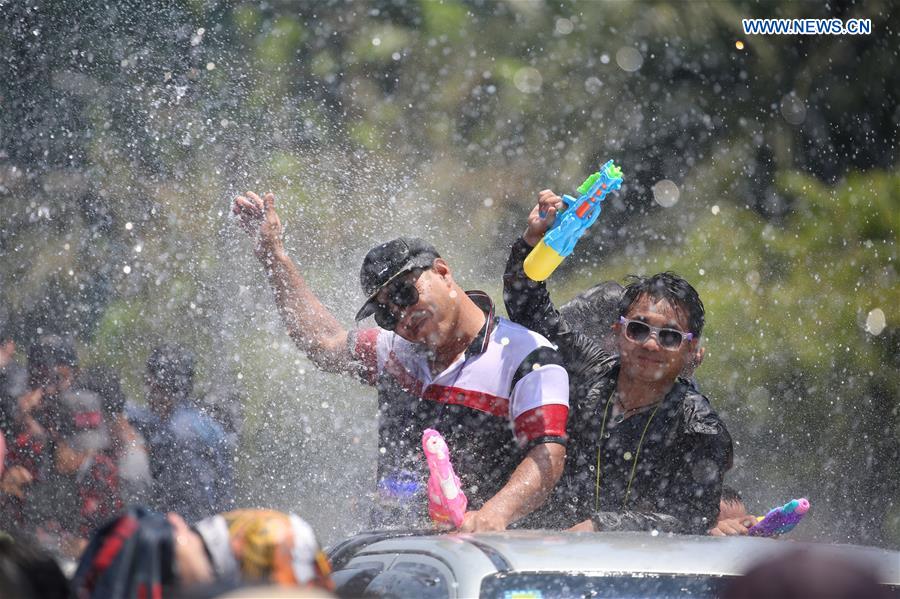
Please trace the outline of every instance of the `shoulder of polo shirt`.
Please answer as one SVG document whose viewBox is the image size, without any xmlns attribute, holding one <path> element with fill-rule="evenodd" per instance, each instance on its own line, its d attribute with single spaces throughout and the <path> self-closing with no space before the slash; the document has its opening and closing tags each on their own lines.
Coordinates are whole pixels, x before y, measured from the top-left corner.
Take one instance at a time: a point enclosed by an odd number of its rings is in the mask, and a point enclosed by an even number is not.
<svg viewBox="0 0 900 599">
<path fill-rule="evenodd" d="M 542 346 L 529 353 L 523 360 L 517 369 L 512 379 L 511 385 L 511 389 L 514 389 L 518 382 L 537 367 L 548 365 L 557 365 L 564 367 L 562 359 L 558 351 L 551 347 Z"/>
</svg>

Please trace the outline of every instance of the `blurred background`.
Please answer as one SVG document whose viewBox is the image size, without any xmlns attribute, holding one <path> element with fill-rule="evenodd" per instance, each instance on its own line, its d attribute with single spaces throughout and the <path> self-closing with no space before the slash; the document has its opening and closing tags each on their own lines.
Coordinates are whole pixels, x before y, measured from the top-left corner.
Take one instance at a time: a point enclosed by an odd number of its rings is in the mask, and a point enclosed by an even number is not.
<svg viewBox="0 0 900 599">
<path fill-rule="evenodd" d="M 328 543 L 364 527 L 374 477 L 375 391 L 347 379 L 318 372 L 286 336 L 250 244 L 228 215 L 232 197 L 247 190 L 275 192 L 289 250 L 314 290 L 348 327 L 362 298 L 357 279 L 362 256 L 374 243 L 402 234 L 425 236 L 447 257 L 463 287 L 485 289 L 499 302 L 505 257 L 542 188 L 568 193 L 610 157 L 623 166 L 626 184 L 548 284 L 558 305 L 600 280 L 673 269 L 694 283 L 707 307 L 706 359 L 697 377 L 736 439 L 736 463 L 728 479 L 757 514 L 796 497 L 810 497 L 813 511 L 792 537 L 900 546 L 900 280 L 897 269 L 900 220 L 900 5 L 887 0 L 815 2 L 589 2 L 518 0 L 199 1 L 0 1 L 0 313 L 21 349 L 48 332 L 74 337 L 83 365 L 109 365 L 122 371 L 129 402 L 143 404 L 146 356 L 159 341 L 179 341 L 198 354 L 198 395 L 209 401 L 228 396 L 240 408 L 239 503 L 298 510 Z M 871 18 L 872 34 L 856 36 L 743 36 L 741 18 Z"/>
</svg>

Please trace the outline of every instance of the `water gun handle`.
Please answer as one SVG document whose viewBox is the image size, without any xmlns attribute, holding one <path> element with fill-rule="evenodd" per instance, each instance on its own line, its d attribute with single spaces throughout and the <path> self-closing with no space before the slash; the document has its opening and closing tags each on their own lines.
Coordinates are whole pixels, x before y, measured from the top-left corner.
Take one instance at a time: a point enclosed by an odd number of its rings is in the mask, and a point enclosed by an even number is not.
<svg viewBox="0 0 900 599">
<path fill-rule="evenodd" d="M 440 433 L 433 429 L 427 429 L 423 434 L 422 442 L 430 473 L 428 485 L 429 516 L 437 523 L 451 523 L 457 528 L 462 525 L 468 504 L 467 498 L 461 487 L 461 483 L 453 468 L 449 455 L 449 449 Z"/>
</svg>

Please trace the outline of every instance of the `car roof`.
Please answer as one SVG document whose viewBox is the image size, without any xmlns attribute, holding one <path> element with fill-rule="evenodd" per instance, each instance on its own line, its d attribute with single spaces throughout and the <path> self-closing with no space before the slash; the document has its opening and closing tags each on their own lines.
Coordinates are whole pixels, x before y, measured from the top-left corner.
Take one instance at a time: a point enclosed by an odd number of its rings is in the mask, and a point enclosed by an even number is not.
<svg viewBox="0 0 900 599">
<path fill-rule="evenodd" d="M 437 534 L 407 531 L 391 533 L 374 533 L 356 538 L 357 546 L 351 550 L 352 538 L 333 550 L 332 554 L 344 563 L 354 554 L 421 552 L 436 556 L 457 566 L 490 563 L 496 571 L 551 571 L 588 573 L 597 575 L 636 572 L 664 574 L 688 574 L 726 576 L 742 574 L 756 563 L 799 548 L 866 563 L 877 570 L 883 583 L 900 584 L 900 552 L 852 545 L 801 543 L 786 540 L 750 537 L 723 537 L 680 535 L 650 532 L 606 533 L 575 533 L 551 531 L 507 531 L 499 533 L 459 534 Z M 342 563 L 335 563 L 337 570 Z"/>
</svg>

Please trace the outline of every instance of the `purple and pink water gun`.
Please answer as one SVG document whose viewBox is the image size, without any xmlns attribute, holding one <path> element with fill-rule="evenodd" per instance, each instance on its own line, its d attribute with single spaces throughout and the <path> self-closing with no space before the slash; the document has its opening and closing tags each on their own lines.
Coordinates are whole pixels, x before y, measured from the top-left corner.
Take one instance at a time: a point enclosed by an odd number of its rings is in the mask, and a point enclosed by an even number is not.
<svg viewBox="0 0 900 599">
<path fill-rule="evenodd" d="M 429 428 L 423 432 L 422 443 L 428 464 L 430 475 L 427 485 L 429 510 L 429 515 L 433 521 L 439 524 L 451 523 L 457 528 L 461 526 L 468 503 L 467 498 L 461 487 L 460 481 L 454 470 L 450 460 L 449 449 L 441 434 L 437 431 Z"/>
<path fill-rule="evenodd" d="M 790 532 L 801 520 L 810 508 L 810 502 L 805 498 L 793 500 L 780 507 L 776 507 L 749 529 L 748 534 L 754 536 L 772 537 Z"/>
</svg>

